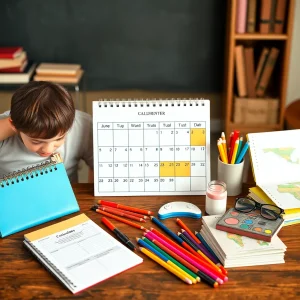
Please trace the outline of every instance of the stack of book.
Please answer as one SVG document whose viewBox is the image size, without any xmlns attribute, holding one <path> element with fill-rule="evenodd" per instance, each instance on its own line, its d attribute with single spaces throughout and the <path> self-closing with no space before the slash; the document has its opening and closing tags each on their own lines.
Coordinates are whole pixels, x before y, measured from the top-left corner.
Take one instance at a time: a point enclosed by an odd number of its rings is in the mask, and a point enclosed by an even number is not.
<svg viewBox="0 0 300 300">
<path fill-rule="evenodd" d="M 253 133 L 247 135 L 249 143 L 252 168 L 256 186 L 249 189 L 249 196 L 258 202 L 266 204 L 276 205 L 284 209 L 285 213 L 283 214 L 284 226 L 292 225 L 300 223 L 300 149 L 299 144 L 300 130 L 287 130 L 281 131 Z"/>
<path fill-rule="evenodd" d="M 202 216 L 202 227 L 200 232 L 206 242 L 225 267 L 236 267 L 260 265 L 275 264 L 284 263 L 284 256 L 286 249 L 285 244 L 281 241 L 277 235 L 273 235 L 271 242 L 269 242 L 235 234 L 216 229 L 217 222 L 221 219 L 221 216 Z"/>
<path fill-rule="evenodd" d="M 25 83 L 29 82 L 34 72 L 35 64 L 29 62 L 27 54 L 21 46 L 15 47 L 0 47 L 0 83 L 8 83 L 6 84 L 15 83 Z"/>
<path fill-rule="evenodd" d="M 36 71 L 36 75 L 34 76 L 34 80 L 37 81 L 48 81 L 60 83 L 65 84 L 77 84 L 80 80 L 83 74 L 83 70 L 81 69 L 81 65 L 77 64 L 62 64 L 46 63 L 42 63 L 37 67 Z"/>
<path fill-rule="evenodd" d="M 236 33 L 253 33 L 258 31 L 263 34 L 272 33 L 281 34 L 284 30 L 284 25 L 286 16 L 287 0 L 237 0 L 236 21 Z"/>
</svg>

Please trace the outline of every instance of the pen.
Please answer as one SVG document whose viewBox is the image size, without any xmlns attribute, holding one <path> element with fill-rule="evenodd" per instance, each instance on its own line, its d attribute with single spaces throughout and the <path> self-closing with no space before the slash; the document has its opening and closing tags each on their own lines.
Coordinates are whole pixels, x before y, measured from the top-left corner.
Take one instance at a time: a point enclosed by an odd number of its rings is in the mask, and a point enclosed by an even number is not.
<svg viewBox="0 0 300 300">
<path fill-rule="evenodd" d="M 101 222 L 103 222 L 110 230 L 114 232 L 114 233 L 120 241 L 124 244 L 130 249 L 134 251 L 137 249 L 127 236 L 114 226 L 107 218 L 103 217 L 102 216 Z"/>
</svg>

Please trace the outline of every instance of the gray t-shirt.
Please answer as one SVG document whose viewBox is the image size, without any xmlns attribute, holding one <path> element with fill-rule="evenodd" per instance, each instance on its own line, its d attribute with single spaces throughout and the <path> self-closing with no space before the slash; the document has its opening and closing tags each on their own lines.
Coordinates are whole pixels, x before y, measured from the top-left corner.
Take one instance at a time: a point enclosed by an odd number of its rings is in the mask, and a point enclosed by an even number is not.
<svg viewBox="0 0 300 300">
<path fill-rule="evenodd" d="M 80 111 L 76 111 L 74 123 L 72 127 L 67 134 L 64 144 L 59 147 L 55 152 L 59 152 L 62 158 L 70 180 L 72 182 L 78 182 L 78 165 L 81 158 L 93 170 L 93 138 L 92 117 L 88 114 Z M 31 166 L 41 163 L 47 159 L 27 150 L 19 136 L 15 135 L 3 141 L 0 141 L 0 178 L 12 172 L 24 169 Z M 0 115 L 0 119 L 10 116 L 8 111 Z"/>
</svg>

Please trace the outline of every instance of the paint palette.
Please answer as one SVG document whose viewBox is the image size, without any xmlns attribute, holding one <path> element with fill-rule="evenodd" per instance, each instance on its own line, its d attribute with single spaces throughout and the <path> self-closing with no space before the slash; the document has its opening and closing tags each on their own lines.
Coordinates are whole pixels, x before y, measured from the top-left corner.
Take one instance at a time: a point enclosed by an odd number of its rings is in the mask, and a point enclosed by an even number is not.
<svg viewBox="0 0 300 300">
<path fill-rule="evenodd" d="M 284 220 L 281 217 L 276 220 L 267 220 L 261 216 L 258 210 L 247 213 L 238 212 L 233 208 L 231 208 L 223 215 L 216 225 L 216 229 L 252 238 L 269 242 L 271 241 L 272 236 L 276 235 L 283 225 Z"/>
</svg>

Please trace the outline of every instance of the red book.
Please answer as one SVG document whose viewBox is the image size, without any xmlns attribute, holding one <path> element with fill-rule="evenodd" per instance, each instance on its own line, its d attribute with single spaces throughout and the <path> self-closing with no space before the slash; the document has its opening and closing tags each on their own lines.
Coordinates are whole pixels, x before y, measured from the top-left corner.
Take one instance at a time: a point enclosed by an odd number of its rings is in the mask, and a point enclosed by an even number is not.
<svg viewBox="0 0 300 300">
<path fill-rule="evenodd" d="M 23 48 L 19 46 L 17 47 L 0 47 L 0 58 L 3 59 L 11 59 L 15 58 L 19 56 L 23 50 Z"/>
</svg>

